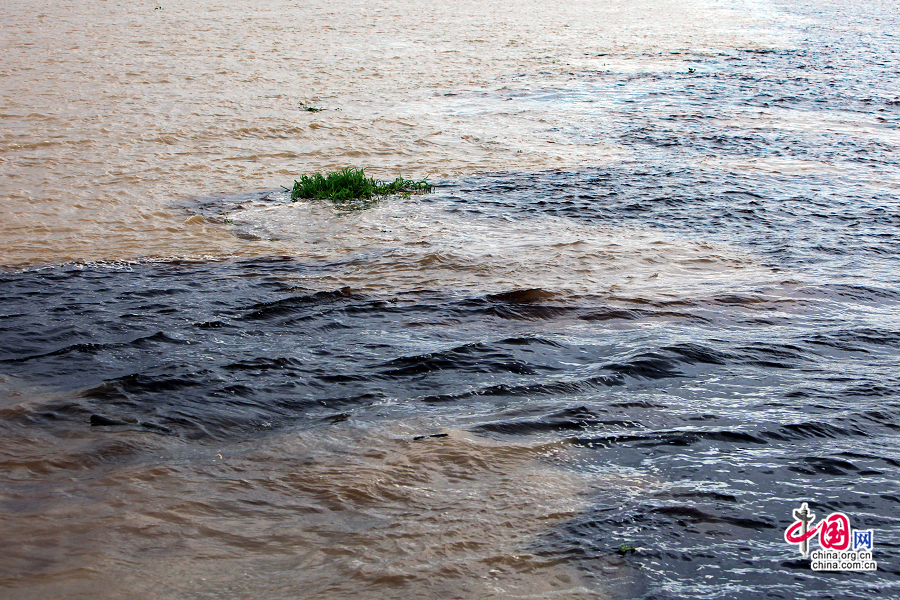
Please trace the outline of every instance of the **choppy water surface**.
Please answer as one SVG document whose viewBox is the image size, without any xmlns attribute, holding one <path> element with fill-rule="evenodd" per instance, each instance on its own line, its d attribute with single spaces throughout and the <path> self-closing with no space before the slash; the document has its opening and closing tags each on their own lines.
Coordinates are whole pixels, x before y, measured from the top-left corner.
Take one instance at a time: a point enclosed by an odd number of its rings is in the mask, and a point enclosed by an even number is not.
<svg viewBox="0 0 900 600">
<path fill-rule="evenodd" d="M 50 264 L 0 273 L 0 466 L 0 584 L 6 597 L 304 598 L 389 597 L 506 598 L 847 598 L 900 596 L 897 507 L 900 502 L 900 264 L 898 38 L 896 3 L 729 5 L 780 25 L 781 43 L 762 48 L 733 43 L 677 55 L 610 53 L 607 68 L 497 72 L 496 85 L 441 95 L 441 109 L 470 123 L 502 114 L 554 114 L 553 143 L 618 149 L 602 161 L 582 153 L 559 169 L 499 170 L 438 180 L 430 196 L 388 199 L 368 211 L 344 212 L 317 204 L 293 203 L 279 190 L 172 198 L 166 209 L 184 220 L 198 214 L 214 239 L 232 239 L 214 259 L 126 261 L 111 247 L 105 261 Z M 875 573 L 815 573 L 782 536 L 801 500 L 821 516 L 842 510 L 854 528 L 874 530 Z M 423 115 L 430 111 L 413 103 L 397 110 Z"/>
</svg>

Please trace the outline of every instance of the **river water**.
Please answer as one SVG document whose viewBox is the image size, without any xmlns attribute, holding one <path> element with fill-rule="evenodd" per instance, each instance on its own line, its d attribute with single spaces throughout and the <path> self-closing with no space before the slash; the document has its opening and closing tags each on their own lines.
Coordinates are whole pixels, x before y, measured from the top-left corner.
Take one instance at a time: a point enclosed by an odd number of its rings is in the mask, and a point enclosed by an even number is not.
<svg viewBox="0 0 900 600">
<path fill-rule="evenodd" d="M 670 1 L 565 3 L 365 1 L 165 4 L 11 1 L 0 25 L 0 202 L 5 218 L 0 227 L 0 585 L 3 598 L 687 598 L 900 597 L 900 435 L 900 173 L 896 167 L 900 138 L 900 6 L 895 2 Z M 281 187 L 302 174 L 350 165 L 382 178 L 427 176 L 436 187 L 431 195 L 389 198 L 357 211 L 290 200 Z M 802 501 L 821 519 L 844 512 L 855 530 L 872 530 L 875 572 L 817 572 L 783 536 Z"/>
</svg>

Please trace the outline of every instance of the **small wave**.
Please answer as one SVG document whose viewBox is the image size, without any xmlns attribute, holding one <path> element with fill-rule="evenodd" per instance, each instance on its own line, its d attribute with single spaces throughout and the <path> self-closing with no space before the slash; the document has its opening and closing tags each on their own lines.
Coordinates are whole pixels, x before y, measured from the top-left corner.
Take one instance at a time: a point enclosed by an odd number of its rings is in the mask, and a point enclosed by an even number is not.
<svg viewBox="0 0 900 600">
<path fill-rule="evenodd" d="M 139 349 L 151 347 L 159 343 L 178 345 L 186 345 L 191 343 L 187 340 L 172 337 L 160 331 L 151 335 L 139 337 L 126 342 L 108 343 L 78 343 L 45 353 L 29 355 L 15 358 L 8 358 L 0 360 L 0 362 L 13 363 L 22 363 L 52 357 L 63 356 L 73 353 L 92 355 L 111 350 L 122 349 Z"/>
<path fill-rule="evenodd" d="M 530 364 L 503 352 L 499 352 L 490 344 L 474 343 L 444 351 L 394 359 L 379 366 L 381 375 L 385 377 L 402 377 L 442 370 L 450 370 L 495 373 L 509 372 L 524 375 L 534 375 L 540 371 L 557 370 Z"/>
<path fill-rule="evenodd" d="M 500 384 L 483 387 L 457 393 L 424 396 L 419 400 L 430 403 L 452 402 L 481 397 L 526 397 L 568 394 L 582 394 L 613 386 L 623 385 L 623 379 L 615 376 L 598 376 L 574 381 L 562 381 L 525 385 Z"/>
<path fill-rule="evenodd" d="M 729 444 L 752 444 L 763 445 L 771 443 L 755 434 L 740 431 L 720 430 L 674 430 L 670 431 L 662 430 L 651 430 L 645 432 L 630 434 L 619 433 L 607 435 L 571 438 L 571 443 L 579 446 L 608 448 L 616 446 L 623 446 L 639 448 L 650 448 L 660 446 L 673 446 L 690 447 L 706 441 L 723 442 Z"/>
<path fill-rule="evenodd" d="M 344 301 L 353 297 L 352 292 L 347 288 L 338 290 L 318 292 L 276 300 L 270 302 L 256 303 L 247 307 L 241 319 L 249 321 L 264 320 L 295 316 L 310 309 Z"/>
<path fill-rule="evenodd" d="M 513 435 L 526 435 L 535 433 L 576 431 L 601 427 L 632 428 L 642 427 L 640 423 L 626 420 L 605 418 L 600 412 L 594 411 L 584 405 L 561 410 L 535 420 L 525 420 L 503 421 L 480 424 L 472 429 L 477 432 L 494 433 Z"/>
</svg>

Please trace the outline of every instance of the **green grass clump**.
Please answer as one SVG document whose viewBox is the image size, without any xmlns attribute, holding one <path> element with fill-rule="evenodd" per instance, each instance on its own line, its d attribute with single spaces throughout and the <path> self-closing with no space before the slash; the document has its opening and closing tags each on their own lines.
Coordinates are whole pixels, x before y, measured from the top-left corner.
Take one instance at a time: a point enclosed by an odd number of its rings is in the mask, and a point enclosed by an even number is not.
<svg viewBox="0 0 900 600">
<path fill-rule="evenodd" d="M 308 112 L 314 112 L 312 113 L 322 112 L 326 110 L 327 109 L 322 108 L 314 107 L 304 104 L 306 103 L 300 102 L 299 107 Z"/>
<path fill-rule="evenodd" d="M 382 182 L 365 176 L 365 170 L 352 167 L 347 167 L 340 171 L 330 173 L 324 176 L 320 172 L 310 176 L 304 175 L 295 181 L 291 193 L 291 200 L 310 199 L 329 200 L 336 203 L 346 203 L 358 200 L 370 200 L 375 196 L 384 196 L 394 194 L 422 194 L 430 192 L 434 187 L 423 179 L 419 181 L 409 180 L 398 177 L 392 182 Z"/>
</svg>

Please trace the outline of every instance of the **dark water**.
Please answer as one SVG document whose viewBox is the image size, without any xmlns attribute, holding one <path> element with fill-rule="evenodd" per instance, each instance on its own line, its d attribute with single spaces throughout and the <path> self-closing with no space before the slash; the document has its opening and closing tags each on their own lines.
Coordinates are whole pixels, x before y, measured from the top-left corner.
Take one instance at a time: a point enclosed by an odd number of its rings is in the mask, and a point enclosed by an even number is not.
<svg viewBox="0 0 900 600">
<path fill-rule="evenodd" d="M 483 293 L 429 286 L 375 295 L 339 285 L 323 290 L 307 282 L 367 267 L 365 255 L 344 262 L 297 257 L 202 262 L 65 265 L 0 275 L 0 371 L 11 381 L 43 390 L 32 404 L 8 401 L 2 410 L 5 432 L 42 431 L 55 438 L 144 434 L 184 447 L 222 448 L 292 431 L 325 432 L 350 422 L 364 427 L 421 417 L 486 439 L 561 443 L 566 452 L 547 461 L 560 469 L 643 481 L 593 490 L 587 509 L 539 532 L 526 551 L 576 570 L 589 597 L 688 598 L 900 597 L 900 274 L 900 174 L 896 165 L 900 133 L 900 14 L 895 3 L 786 6 L 795 21 L 796 47 L 775 51 L 737 51 L 695 58 L 695 73 L 573 73 L 568 86 L 542 87 L 539 73 L 515 76 L 536 81 L 515 103 L 546 103 L 584 115 L 602 108 L 620 116 L 610 128 L 573 129 L 571 136 L 615 137 L 631 154 L 618 164 L 575 172 L 497 173 L 438 183 L 436 193 L 416 201 L 439 212 L 496 222 L 554 216 L 580 223 L 650 230 L 677 239 L 723 244 L 751 253 L 773 275 L 769 280 L 672 297 L 634 292 L 565 295 L 554 289 L 508 289 Z M 877 573 L 816 573 L 782 537 L 802 500 L 821 516 L 844 511 L 855 529 L 873 529 Z M 41 479 L 35 469 L 1 484 L 9 499 Z M 404 595 L 404 582 L 381 583 L 380 593 Z M 611 585 L 610 567 L 628 572 L 628 584 Z M 5 503 L 6 526 L 28 512 Z M 195 210 L 221 211 L 235 201 L 225 199 Z M 260 203 L 286 202 L 282 194 L 259 196 Z M 622 557 L 614 551 L 624 542 L 638 550 Z M 9 449 L 4 462 L 19 464 Z"/>
</svg>

